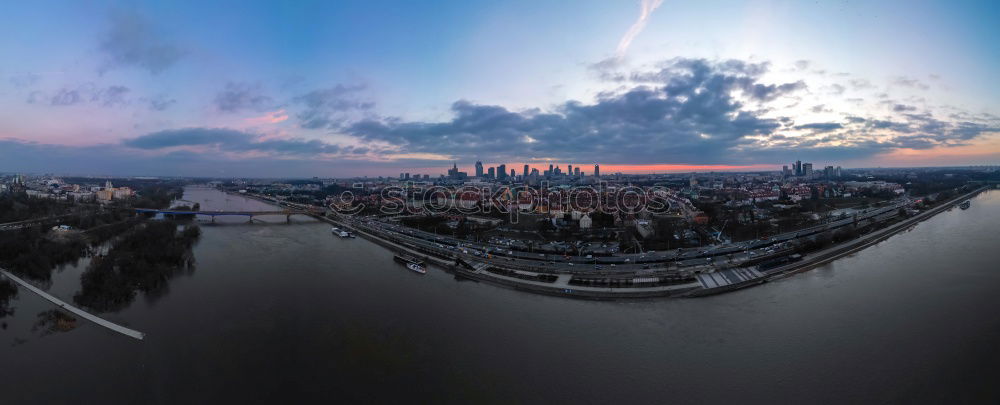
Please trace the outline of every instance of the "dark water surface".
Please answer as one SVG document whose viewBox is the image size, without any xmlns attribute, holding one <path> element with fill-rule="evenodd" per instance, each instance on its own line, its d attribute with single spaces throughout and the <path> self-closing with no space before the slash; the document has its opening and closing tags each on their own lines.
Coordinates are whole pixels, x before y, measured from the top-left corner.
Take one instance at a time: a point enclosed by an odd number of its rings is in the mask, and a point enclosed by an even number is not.
<svg viewBox="0 0 1000 405">
<path fill-rule="evenodd" d="M 197 263 L 194 272 L 171 280 L 169 290 L 156 298 L 139 296 L 128 309 L 103 316 L 146 333 L 148 339 L 138 342 L 85 322 L 68 332 L 46 334 L 31 329 L 39 313 L 53 308 L 48 302 L 22 289 L 0 335 L 0 403 L 170 403 L 386 400 L 467 402 L 768 402 L 793 403 L 838 402 L 997 402 L 1000 391 L 1000 190 L 975 197 L 971 209 L 945 212 L 875 246 L 816 270 L 754 288 L 708 298 L 594 302 L 535 295 L 457 279 L 435 267 L 422 277 L 393 262 L 390 252 L 363 239 L 343 240 L 332 236 L 328 225 L 302 218 L 269 217 L 270 224 L 243 225 L 244 218 L 220 219 L 221 224 L 203 224 L 203 237 L 193 250 Z M 183 199 L 201 203 L 203 209 L 272 209 L 268 205 L 206 189 L 189 189 Z M 88 261 L 56 271 L 49 292 L 70 302 Z"/>
</svg>

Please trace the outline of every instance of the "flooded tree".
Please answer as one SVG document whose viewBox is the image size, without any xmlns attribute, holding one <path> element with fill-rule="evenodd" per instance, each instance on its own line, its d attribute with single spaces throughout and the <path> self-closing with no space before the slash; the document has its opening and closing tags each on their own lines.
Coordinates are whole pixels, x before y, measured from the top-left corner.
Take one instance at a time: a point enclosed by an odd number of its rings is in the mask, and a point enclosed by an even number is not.
<svg viewBox="0 0 1000 405">
<path fill-rule="evenodd" d="M 193 258 L 191 254 L 191 248 L 200 236 L 200 228 L 196 225 L 188 225 L 181 231 L 175 221 L 148 222 L 117 239 L 106 255 L 95 257 L 88 268 L 81 276 L 81 290 L 73 297 L 76 303 L 97 311 L 116 311 L 127 307 L 134 299 L 137 292 L 142 292 L 154 295 L 166 288 L 170 279 L 182 272 L 193 270 Z"/>
</svg>

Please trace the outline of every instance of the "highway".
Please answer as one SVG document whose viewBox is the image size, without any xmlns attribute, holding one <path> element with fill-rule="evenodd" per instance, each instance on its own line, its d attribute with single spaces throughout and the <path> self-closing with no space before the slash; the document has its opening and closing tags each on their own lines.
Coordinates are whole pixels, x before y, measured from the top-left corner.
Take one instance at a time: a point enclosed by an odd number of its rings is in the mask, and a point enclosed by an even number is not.
<svg viewBox="0 0 1000 405">
<path fill-rule="evenodd" d="M 376 219 L 372 217 L 349 217 L 340 219 L 352 226 L 397 242 L 417 247 L 426 252 L 447 257 L 463 257 L 471 261 L 490 261 L 506 267 L 538 272 L 592 274 L 649 273 L 689 273 L 734 266 L 749 260 L 761 260 L 789 253 L 785 242 L 798 238 L 810 236 L 851 224 L 856 220 L 852 217 L 838 220 L 804 229 L 777 235 L 767 239 L 720 245 L 697 249 L 677 250 L 594 257 L 587 257 L 517 251 L 503 245 L 469 242 L 446 236 L 438 235 Z M 911 200 L 902 198 L 885 207 L 875 208 L 858 214 L 857 221 L 883 221 L 897 215 L 899 208 L 909 205 Z"/>
</svg>

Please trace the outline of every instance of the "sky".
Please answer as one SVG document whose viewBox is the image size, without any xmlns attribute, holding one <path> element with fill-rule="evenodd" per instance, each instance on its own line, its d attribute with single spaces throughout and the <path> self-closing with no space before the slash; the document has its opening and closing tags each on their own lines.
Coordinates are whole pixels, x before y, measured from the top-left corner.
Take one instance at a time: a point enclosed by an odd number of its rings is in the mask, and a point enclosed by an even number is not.
<svg viewBox="0 0 1000 405">
<path fill-rule="evenodd" d="M 442 173 L 454 163 L 469 172 L 478 159 L 488 167 L 504 163 L 510 168 L 602 164 L 602 173 L 734 170 L 774 170 L 801 159 L 817 166 L 870 167 L 1000 165 L 1000 3 L 993 1 L 540 1 L 212 1 L 41 1 L 5 3 L 0 28 L 0 171 L 100 175 L 238 177 L 339 177 Z"/>
</svg>

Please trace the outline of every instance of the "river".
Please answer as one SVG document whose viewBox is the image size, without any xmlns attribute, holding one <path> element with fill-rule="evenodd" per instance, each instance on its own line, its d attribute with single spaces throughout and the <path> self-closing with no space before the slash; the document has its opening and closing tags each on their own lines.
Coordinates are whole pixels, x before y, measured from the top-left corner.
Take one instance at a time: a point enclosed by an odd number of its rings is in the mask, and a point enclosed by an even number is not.
<svg viewBox="0 0 1000 405">
<path fill-rule="evenodd" d="M 331 235 L 328 225 L 306 218 L 262 217 L 267 223 L 245 224 L 246 218 L 219 218 L 217 224 L 202 224 L 203 236 L 194 248 L 195 270 L 170 280 L 169 290 L 152 297 L 140 296 L 124 310 L 102 316 L 146 333 L 146 341 L 136 341 L 83 321 L 69 332 L 47 334 L 31 330 L 37 315 L 53 306 L 23 289 L 12 303 L 16 313 L 0 321 L 0 398 L 2 403 L 162 403 L 346 401 L 483 402 L 739 402 L 743 403 L 890 402 L 996 402 L 1000 395 L 1000 245 L 1000 191 L 988 191 L 973 199 L 971 209 L 947 211 L 872 247 L 811 271 L 745 290 L 705 298 L 599 302 L 536 295 L 458 279 L 432 266 L 424 277 L 394 263 L 390 252 L 364 239 L 343 240 Z M 189 188 L 183 199 L 200 203 L 203 209 L 271 209 L 263 203 L 202 188 Z M 87 259 L 55 271 L 49 292 L 71 303 Z"/>
</svg>

